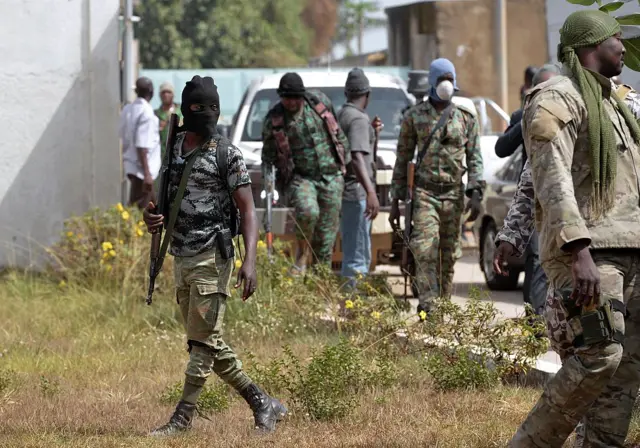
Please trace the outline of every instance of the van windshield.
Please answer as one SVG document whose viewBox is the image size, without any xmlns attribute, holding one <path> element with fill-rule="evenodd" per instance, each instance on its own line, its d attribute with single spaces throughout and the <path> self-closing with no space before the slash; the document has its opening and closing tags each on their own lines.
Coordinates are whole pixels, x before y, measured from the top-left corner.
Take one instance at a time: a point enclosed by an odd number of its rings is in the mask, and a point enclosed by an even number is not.
<svg viewBox="0 0 640 448">
<path fill-rule="evenodd" d="M 380 134 L 380 139 L 392 140 L 398 138 L 403 110 L 411 104 L 403 90 L 396 88 L 377 88 L 373 87 L 370 96 L 367 112 L 372 120 L 377 114 L 384 123 L 384 127 Z M 257 92 L 253 100 L 243 132 L 242 141 L 250 141 L 257 142 L 262 140 L 262 130 L 264 118 L 268 112 L 279 100 L 276 89 L 265 89 Z M 330 98 L 337 113 L 346 101 L 343 87 L 329 87 L 313 88 L 309 90 L 320 90 Z"/>
</svg>

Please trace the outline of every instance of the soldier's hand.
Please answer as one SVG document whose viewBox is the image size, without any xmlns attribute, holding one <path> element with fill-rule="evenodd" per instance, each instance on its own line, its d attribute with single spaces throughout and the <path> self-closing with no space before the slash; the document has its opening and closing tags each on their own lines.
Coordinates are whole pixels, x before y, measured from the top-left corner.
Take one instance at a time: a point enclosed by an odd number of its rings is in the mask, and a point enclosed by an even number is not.
<svg viewBox="0 0 640 448">
<path fill-rule="evenodd" d="M 576 305 L 588 307 L 593 304 L 599 303 L 598 299 L 600 295 L 600 275 L 591 255 L 588 246 L 580 247 L 572 251 L 572 263 L 571 267 L 573 280 L 573 289 L 571 297 L 576 303 Z"/>
<path fill-rule="evenodd" d="M 376 115 L 371 123 L 371 124 L 375 131 L 377 135 L 380 133 L 384 126 L 384 125 L 379 117 Z"/>
<path fill-rule="evenodd" d="M 481 194 L 479 190 L 474 190 L 471 197 L 467 203 L 464 212 L 465 214 L 469 212 L 471 213 L 465 222 L 472 222 L 476 220 L 480 214 L 481 210 Z"/>
<path fill-rule="evenodd" d="M 249 260 L 245 260 L 240 269 L 237 277 L 237 281 L 234 287 L 237 289 L 244 284 L 242 295 L 242 300 L 245 301 L 254 293 L 257 286 L 257 274 L 255 264 Z"/>
<path fill-rule="evenodd" d="M 397 200 L 392 201 L 391 209 L 389 215 L 389 222 L 393 230 L 396 231 L 400 228 L 400 215 L 399 204 Z"/>
<path fill-rule="evenodd" d="M 155 214 L 155 206 L 153 202 L 149 202 L 149 204 L 144 208 L 143 213 L 143 220 L 147 227 L 148 232 L 152 234 L 156 233 L 163 225 L 164 216 L 161 214 Z"/>
<path fill-rule="evenodd" d="M 375 191 L 367 193 L 366 204 L 365 215 L 368 219 L 373 220 L 375 219 L 379 212 L 379 201 L 377 195 Z"/>
<path fill-rule="evenodd" d="M 514 246 L 510 243 L 505 241 L 501 241 L 498 246 L 494 255 L 493 264 L 494 271 L 499 275 L 507 276 L 509 274 L 507 266 L 508 266 L 507 260 L 514 254 L 515 250 Z"/>
</svg>

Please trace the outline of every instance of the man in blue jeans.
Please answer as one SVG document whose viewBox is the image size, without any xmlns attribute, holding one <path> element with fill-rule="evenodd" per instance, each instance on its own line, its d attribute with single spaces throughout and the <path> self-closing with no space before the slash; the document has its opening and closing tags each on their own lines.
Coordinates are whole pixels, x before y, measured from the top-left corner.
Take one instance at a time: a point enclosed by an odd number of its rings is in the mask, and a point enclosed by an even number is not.
<svg viewBox="0 0 640 448">
<path fill-rule="evenodd" d="M 365 111 L 369 101 L 370 87 L 368 79 L 361 69 L 355 68 L 349 73 L 345 86 L 345 94 L 347 101 L 338 114 L 338 119 L 340 126 L 348 137 L 352 154 L 352 161 L 347 167 L 343 197 L 341 220 L 341 235 L 343 259 L 342 264 L 342 276 L 348 280 L 350 286 L 355 286 L 355 280 L 358 274 L 364 275 L 368 273 L 371 262 L 371 223 L 378 213 L 379 205 L 375 187 L 373 151 L 375 133 L 380 131 L 382 124 L 377 116 L 371 124 L 369 117 Z"/>
</svg>

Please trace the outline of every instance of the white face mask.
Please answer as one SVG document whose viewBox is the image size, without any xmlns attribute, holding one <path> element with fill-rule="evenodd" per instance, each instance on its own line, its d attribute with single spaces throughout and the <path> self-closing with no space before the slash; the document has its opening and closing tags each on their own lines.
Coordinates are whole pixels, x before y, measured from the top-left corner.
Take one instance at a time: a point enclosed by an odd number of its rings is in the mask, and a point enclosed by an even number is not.
<svg viewBox="0 0 640 448">
<path fill-rule="evenodd" d="M 436 89 L 436 93 L 442 101 L 449 101 L 452 97 L 454 93 L 454 87 L 452 82 L 448 80 L 444 80 L 437 85 Z"/>
</svg>

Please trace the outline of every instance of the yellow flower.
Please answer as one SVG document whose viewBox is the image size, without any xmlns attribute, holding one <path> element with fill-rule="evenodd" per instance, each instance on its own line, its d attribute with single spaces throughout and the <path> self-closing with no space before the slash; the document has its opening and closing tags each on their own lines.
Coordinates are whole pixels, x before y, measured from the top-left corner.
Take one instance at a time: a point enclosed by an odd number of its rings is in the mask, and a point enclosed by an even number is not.
<svg viewBox="0 0 640 448">
<path fill-rule="evenodd" d="M 106 265 L 105 268 L 106 271 L 109 272 L 112 270 L 112 266 L 110 265 Z"/>
<path fill-rule="evenodd" d="M 108 259 L 109 257 L 109 252 L 107 251 L 108 252 L 104 252 L 102 257 L 103 261 L 104 259 Z"/>
<path fill-rule="evenodd" d="M 122 204 L 120 203 L 119 202 L 116 206 L 117 211 L 121 213 L 124 211 L 124 208 Z"/>
<path fill-rule="evenodd" d="M 419 316 L 421 320 L 426 320 L 427 314 L 423 309 L 421 312 L 420 310 Z"/>
<path fill-rule="evenodd" d="M 66 236 L 70 238 L 73 237 L 74 233 L 70 231 L 69 230 L 66 234 Z"/>
<path fill-rule="evenodd" d="M 122 245 L 124 245 L 124 241 L 123 240 L 119 240 L 119 244 Z"/>
<path fill-rule="evenodd" d="M 67 287 L 65 286 L 67 285 L 66 282 L 64 280 L 62 280 L 60 281 L 58 286 L 61 288 Z"/>
<path fill-rule="evenodd" d="M 239 269 L 240 267 L 241 269 L 242 263 L 239 259 L 235 261 L 235 267 Z"/>
<path fill-rule="evenodd" d="M 109 251 L 109 255 L 112 257 L 115 257 L 116 255 L 116 251 L 112 249 L 112 250 Z"/>
<path fill-rule="evenodd" d="M 257 248 L 260 249 L 266 248 L 266 243 L 264 241 L 260 240 L 257 244 Z"/>
<path fill-rule="evenodd" d="M 143 227 L 145 226 L 144 221 L 143 222 L 142 220 L 137 223 L 137 224 L 139 227 Z"/>
<path fill-rule="evenodd" d="M 136 231 L 137 236 L 142 237 L 144 234 L 143 230 L 139 228 L 137 228 Z"/>
<path fill-rule="evenodd" d="M 351 309 L 355 306 L 354 305 L 353 301 L 349 300 L 346 300 L 345 303 L 345 308 L 347 309 Z"/>
<path fill-rule="evenodd" d="M 113 249 L 112 243 L 108 241 L 102 243 L 102 247 L 103 251 L 107 252 L 108 251 L 112 249 Z"/>
<path fill-rule="evenodd" d="M 126 221 L 127 220 L 131 217 L 130 216 L 129 212 L 125 210 L 121 214 L 122 219 Z"/>
<path fill-rule="evenodd" d="M 381 315 L 381 313 L 377 311 L 373 311 L 371 314 L 371 316 L 372 318 L 377 320 L 380 319 Z"/>
</svg>

